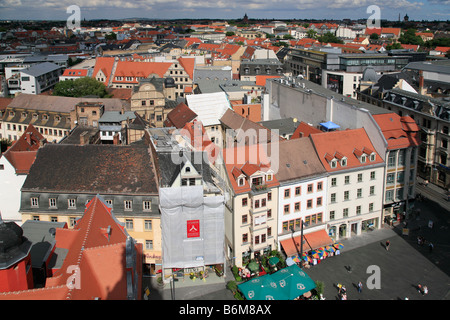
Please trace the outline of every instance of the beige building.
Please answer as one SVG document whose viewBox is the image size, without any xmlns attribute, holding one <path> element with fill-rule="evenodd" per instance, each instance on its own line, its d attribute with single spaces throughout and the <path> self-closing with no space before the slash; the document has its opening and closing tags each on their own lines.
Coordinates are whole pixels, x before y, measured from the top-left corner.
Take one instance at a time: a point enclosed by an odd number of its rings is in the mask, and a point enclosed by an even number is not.
<svg viewBox="0 0 450 320">
<path fill-rule="evenodd" d="M 138 86 L 134 87 L 131 99 L 131 111 L 136 112 L 145 120 L 149 122 L 151 126 L 162 127 L 168 113 L 176 107 L 175 94 L 175 84 L 172 78 L 165 78 L 167 79 L 153 77 L 153 78 L 141 80 Z"/>
<path fill-rule="evenodd" d="M 223 150 L 223 157 L 224 163 L 222 172 L 227 190 L 230 196 L 225 206 L 225 237 L 226 257 L 231 265 L 242 267 L 252 260 L 277 249 L 277 225 L 278 191 L 279 184 L 273 171 L 270 167 L 258 161 L 252 161 L 259 151 L 257 144 L 249 147 L 236 147 Z M 238 155 L 242 153 L 248 157 L 242 161 Z"/>
</svg>

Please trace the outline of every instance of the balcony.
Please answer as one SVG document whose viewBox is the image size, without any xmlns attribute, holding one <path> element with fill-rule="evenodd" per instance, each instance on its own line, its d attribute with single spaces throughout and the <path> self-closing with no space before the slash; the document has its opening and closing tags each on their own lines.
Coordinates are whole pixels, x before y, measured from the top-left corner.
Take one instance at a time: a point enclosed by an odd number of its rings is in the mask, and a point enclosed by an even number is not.
<svg viewBox="0 0 450 320">
<path fill-rule="evenodd" d="M 260 194 L 266 193 L 268 190 L 268 188 L 266 184 L 262 184 L 260 185 L 252 185 L 250 195 L 253 196 Z"/>
</svg>

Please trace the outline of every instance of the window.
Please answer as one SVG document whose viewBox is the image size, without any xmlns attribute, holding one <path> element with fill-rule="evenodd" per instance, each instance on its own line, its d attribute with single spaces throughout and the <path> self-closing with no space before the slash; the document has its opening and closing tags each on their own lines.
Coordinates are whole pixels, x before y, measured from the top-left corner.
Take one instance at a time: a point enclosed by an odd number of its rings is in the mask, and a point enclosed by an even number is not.
<svg viewBox="0 0 450 320">
<path fill-rule="evenodd" d="M 390 153 L 388 159 L 388 167 L 395 167 L 396 161 L 396 157 L 395 153 Z"/>
<path fill-rule="evenodd" d="M 56 208 L 56 198 L 49 198 L 49 207 L 52 208 Z"/>
<path fill-rule="evenodd" d="M 145 230 L 150 231 L 152 230 L 152 220 L 145 220 L 144 222 L 144 226 Z"/>
<path fill-rule="evenodd" d="M 366 161 L 366 155 L 362 155 L 361 158 L 361 163 L 365 163 Z"/>
<path fill-rule="evenodd" d="M 76 199 L 68 199 L 68 208 L 71 209 L 76 209 Z"/>
<path fill-rule="evenodd" d="M 307 192 L 309 193 L 313 192 L 313 184 L 308 184 L 307 187 Z"/>
<path fill-rule="evenodd" d="M 370 174 L 370 178 L 371 180 L 375 180 L 376 176 L 376 175 L 375 171 L 371 171 Z"/>
<path fill-rule="evenodd" d="M 349 209 L 348 208 L 344 208 L 343 211 L 343 215 L 344 219 L 346 217 L 348 217 L 348 211 Z"/>
<path fill-rule="evenodd" d="M 300 212 L 300 202 L 296 202 L 294 205 L 294 211 L 298 212 L 299 210 Z"/>
<path fill-rule="evenodd" d="M 307 200 L 307 207 L 308 209 L 312 208 L 312 199 L 308 199 L 310 200 Z"/>
<path fill-rule="evenodd" d="M 344 184 L 345 182 L 345 184 L 349 184 L 350 182 L 350 176 L 345 176 Z"/>
<path fill-rule="evenodd" d="M 361 214 L 361 206 L 357 206 L 356 209 L 356 214 L 359 215 Z"/>
<path fill-rule="evenodd" d="M 393 184 L 395 181 L 395 173 L 389 173 L 388 175 L 387 173 L 386 183 L 389 184 Z"/>
<path fill-rule="evenodd" d="M 70 227 L 74 227 L 76 224 L 77 218 L 75 217 L 70 217 L 69 220 Z"/>
<path fill-rule="evenodd" d="M 270 201 L 272 200 L 272 194 L 270 191 L 267 195 L 267 200 Z"/>
<path fill-rule="evenodd" d="M 357 191 L 357 198 L 361 198 L 362 196 L 362 188 L 358 188 Z"/>
<path fill-rule="evenodd" d="M 39 202 L 37 197 L 33 197 L 29 200 L 31 200 L 31 207 L 39 207 Z"/>
<path fill-rule="evenodd" d="M 108 204 L 108 205 L 112 207 L 113 205 L 113 200 L 109 199 L 104 201 Z"/>
<path fill-rule="evenodd" d="M 321 206 L 322 204 L 322 197 L 318 197 L 316 200 L 316 206 Z"/>
<path fill-rule="evenodd" d="M 337 202 L 336 201 L 336 193 L 332 193 L 331 196 L 331 200 L 330 198 L 331 203 Z"/>
<path fill-rule="evenodd" d="M 286 205 L 284 205 L 284 214 L 289 214 L 290 212 L 290 205 L 288 204 Z"/>
<path fill-rule="evenodd" d="M 272 217 L 271 210 L 272 209 L 268 209 L 267 212 L 267 218 L 271 218 Z"/>
<path fill-rule="evenodd" d="M 369 203 L 369 212 L 373 212 L 374 208 L 374 203 Z"/>
<path fill-rule="evenodd" d="M 243 186 L 245 181 L 244 182 L 244 178 L 240 178 L 238 184 L 239 186 Z"/>
<path fill-rule="evenodd" d="M 267 181 L 272 181 L 272 174 L 268 174 L 267 177 Z"/>
<path fill-rule="evenodd" d="M 373 152 L 370 156 L 370 161 L 372 162 L 376 160 L 376 154 L 374 153 Z"/>
<path fill-rule="evenodd" d="M 335 218 L 335 211 L 333 210 L 334 211 L 330 211 L 330 215 L 329 219 L 332 220 L 336 219 Z"/>
<path fill-rule="evenodd" d="M 145 241 L 146 249 L 147 250 L 153 250 L 153 240 L 147 240 Z"/>
<path fill-rule="evenodd" d="M 133 228 L 133 220 L 131 219 L 126 219 L 125 224 L 126 229 L 132 230 Z"/>
<path fill-rule="evenodd" d="M 36 221 L 40 221 L 40 217 L 38 216 L 33 216 L 33 220 Z"/>
<path fill-rule="evenodd" d="M 337 178 L 332 178 L 331 181 L 331 186 L 336 186 L 337 184 Z"/>
<path fill-rule="evenodd" d="M 245 214 L 243 215 L 242 216 L 242 224 L 247 224 L 248 222 L 248 216 L 249 215 Z"/>
<path fill-rule="evenodd" d="M 50 219 L 51 222 L 58 222 L 58 217 L 54 216 L 53 215 Z"/>
<path fill-rule="evenodd" d="M 295 194 L 296 196 L 301 195 L 301 187 L 296 187 L 295 190 Z"/>
<path fill-rule="evenodd" d="M 317 185 L 317 191 L 322 191 L 323 189 L 323 183 L 322 182 L 318 182 Z"/>
<path fill-rule="evenodd" d="M 125 200 L 124 203 L 124 209 L 127 211 L 131 211 L 132 209 L 132 201 L 130 200 Z"/>
<path fill-rule="evenodd" d="M 370 195 L 374 195 L 375 193 L 375 186 L 370 186 Z"/>
<path fill-rule="evenodd" d="M 342 158 L 341 161 L 341 166 L 345 167 L 346 165 L 347 167 L 347 158 Z"/>
<path fill-rule="evenodd" d="M 264 198 L 262 199 L 261 200 L 261 207 L 265 207 L 266 205 L 266 199 Z"/>
<path fill-rule="evenodd" d="M 285 189 L 284 192 L 284 198 L 289 198 L 290 196 L 290 189 Z"/>
<path fill-rule="evenodd" d="M 143 211 L 151 211 L 151 202 L 150 200 L 147 200 L 143 201 Z"/>
<path fill-rule="evenodd" d="M 330 166 L 331 164 L 331 168 L 336 168 L 337 166 L 337 160 L 334 159 L 332 160 Z"/>
<path fill-rule="evenodd" d="M 260 207 L 260 203 L 259 200 L 255 200 L 254 203 L 254 208 L 259 208 Z"/>
<path fill-rule="evenodd" d="M 247 243 L 248 241 L 248 234 L 246 233 L 242 235 L 242 241 L 243 243 Z"/>
<path fill-rule="evenodd" d="M 344 200 L 349 200 L 349 191 L 344 191 Z"/>
<path fill-rule="evenodd" d="M 248 205 L 248 199 L 247 198 L 243 198 L 242 201 L 242 206 L 244 207 Z"/>
</svg>

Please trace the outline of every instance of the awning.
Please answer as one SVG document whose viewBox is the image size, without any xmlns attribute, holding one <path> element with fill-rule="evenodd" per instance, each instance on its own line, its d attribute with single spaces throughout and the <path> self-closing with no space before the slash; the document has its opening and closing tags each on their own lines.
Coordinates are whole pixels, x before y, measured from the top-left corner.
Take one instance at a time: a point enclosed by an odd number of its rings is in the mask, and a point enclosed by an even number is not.
<svg viewBox="0 0 450 320">
<path fill-rule="evenodd" d="M 340 128 L 340 126 L 330 121 L 327 122 L 324 122 L 319 124 L 328 130 L 328 131 L 331 130 L 335 130 Z"/>
<path fill-rule="evenodd" d="M 295 237 L 280 241 L 280 243 L 282 247 L 285 252 L 286 256 L 290 257 L 291 256 L 298 255 L 300 252 L 301 248 L 300 244 L 300 240 L 301 236 L 296 236 L 298 237 Z M 308 244 L 306 240 L 304 234 L 303 252 L 307 252 L 307 251 L 311 250 L 311 248 Z"/>
<path fill-rule="evenodd" d="M 320 230 L 315 232 L 304 234 L 304 239 L 305 237 L 307 243 L 310 247 L 312 249 L 316 249 L 320 247 L 324 247 L 324 246 L 333 244 L 333 240 L 330 237 L 325 230 Z"/>
</svg>

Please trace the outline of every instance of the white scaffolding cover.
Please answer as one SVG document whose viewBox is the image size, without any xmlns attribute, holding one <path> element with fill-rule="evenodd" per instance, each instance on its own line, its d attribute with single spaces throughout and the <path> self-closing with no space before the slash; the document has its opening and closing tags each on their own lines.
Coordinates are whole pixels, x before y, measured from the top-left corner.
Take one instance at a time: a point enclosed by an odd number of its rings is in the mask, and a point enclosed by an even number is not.
<svg viewBox="0 0 450 320">
<path fill-rule="evenodd" d="M 162 234 L 163 268 L 187 268 L 224 263 L 224 196 L 217 196 L 203 197 L 203 186 L 185 186 L 181 187 L 160 188 L 160 205 Z M 188 221 L 198 221 L 199 222 L 200 232 L 199 236 L 189 237 L 187 230 Z"/>
</svg>

